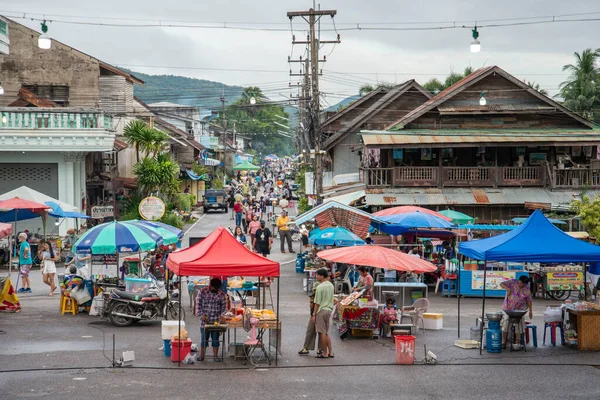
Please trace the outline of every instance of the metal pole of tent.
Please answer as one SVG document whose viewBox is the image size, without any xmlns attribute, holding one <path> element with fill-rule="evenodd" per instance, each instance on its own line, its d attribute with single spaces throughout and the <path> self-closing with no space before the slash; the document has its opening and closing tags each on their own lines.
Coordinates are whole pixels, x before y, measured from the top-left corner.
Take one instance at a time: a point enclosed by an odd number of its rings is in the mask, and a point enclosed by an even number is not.
<svg viewBox="0 0 600 400">
<path fill-rule="evenodd" d="M 461 313 L 460 304 L 460 283 L 461 269 L 461 265 L 460 260 L 459 260 L 457 272 L 457 301 L 458 319 L 457 324 L 458 326 L 457 331 L 458 338 L 460 338 L 460 317 Z M 460 246 L 460 233 L 458 236 L 459 248 Z"/>
<path fill-rule="evenodd" d="M 485 301 L 486 291 L 487 269 L 487 264 L 485 258 L 484 261 L 484 270 L 483 289 L 482 310 L 481 318 L 480 337 L 480 355 L 482 355 L 483 343 L 484 320 L 485 314 Z"/>
<path fill-rule="evenodd" d="M 279 313 L 280 291 L 280 276 L 278 276 L 277 279 L 277 296 L 276 317 L 276 346 L 275 365 L 278 365 L 278 359 L 279 347 L 281 335 L 281 331 L 279 323 L 280 319 Z"/>
</svg>

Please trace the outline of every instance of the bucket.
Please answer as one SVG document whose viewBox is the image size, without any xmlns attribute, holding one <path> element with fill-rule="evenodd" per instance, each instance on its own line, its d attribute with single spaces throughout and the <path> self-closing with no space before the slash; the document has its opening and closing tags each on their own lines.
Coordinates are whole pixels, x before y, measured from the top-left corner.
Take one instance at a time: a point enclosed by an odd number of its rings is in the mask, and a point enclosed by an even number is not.
<svg viewBox="0 0 600 400">
<path fill-rule="evenodd" d="M 395 336 L 396 363 L 402 365 L 409 365 L 414 364 L 415 344 L 415 336 L 401 336 L 397 335 L 399 336 Z"/>
<path fill-rule="evenodd" d="M 171 340 L 171 361 L 176 362 L 183 361 L 187 355 L 191 352 L 191 348 L 192 340 L 181 341 L 177 340 Z"/>
<path fill-rule="evenodd" d="M 171 355 L 171 340 L 169 339 L 165 339 L 164 342 L 164 354 L 166 357 L 170 357 Z"/>
</svg>

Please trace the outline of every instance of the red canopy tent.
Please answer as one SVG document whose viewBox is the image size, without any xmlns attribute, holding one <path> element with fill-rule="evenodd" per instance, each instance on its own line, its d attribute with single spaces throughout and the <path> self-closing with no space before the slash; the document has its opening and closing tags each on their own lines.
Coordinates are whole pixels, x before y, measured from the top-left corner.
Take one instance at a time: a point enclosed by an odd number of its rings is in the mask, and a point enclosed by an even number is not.
<svg viewBox="0 0 600 400">
<path fill-rule="evenodd" d="M 200 242 L 183 250 L 171 253 L 168 257 L 166 265 L 168 269 L 179 276 L 241 276 L 280 277 L 280 264 L 252 252 L 234 238 L 232 234 L 223 227 L 218 228 Z M 279 327 L 279 295 L 280 291 L 279 280 L 277 280 L 277 289 L 276 326 Z M 279 339 L 276 339 L 275 364 L 278 364 Z M 181 311 L 180 314 L 179 330 L 181 332 Z M 278 337 L 281 331 L 278 327 Z"/>
<path fill-rule="evenodd" d="M 276 277 L 280 276 L 280 264 L 250 251 L 240 243 L 223 227 L 219 227 L 203 240 L 195 245 L 169 255 L 166 266 L 174 273 L 180 276 L 243 276 Z"/>
</svg>

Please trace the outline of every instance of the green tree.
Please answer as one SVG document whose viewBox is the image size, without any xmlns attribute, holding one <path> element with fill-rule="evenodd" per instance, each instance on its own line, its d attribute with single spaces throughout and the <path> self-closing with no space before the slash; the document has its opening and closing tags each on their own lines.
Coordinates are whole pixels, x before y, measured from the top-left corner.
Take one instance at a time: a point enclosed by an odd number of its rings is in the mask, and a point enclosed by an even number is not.
<svg viewBox="0 0 600 400">
<path fill-rule="evenodd" d="M 473 72 L 473 68 L 469 66 L 464 69 L 463 73 L 457 73 L 453 71 L 447 76 L 443 82 L 436 78 L 432 78 L 423 85 L 424 88 L 433 94 L 436 94 L 448 88 Z"/>
<path fill-rule="evenodd" d="M 398 85 L 397 84 L 389 82 L 379 82 L 375 84 L 366 84 L 362 85 L 359 89 L 359 96 L 363 96 L 373 91 L 381 88 L 386 89 L 391 89 Z"/>
<path fill-rule="evenodd" d="M 178 179 L 179 173 L 179 167 L 177 163 L 171 159 L 170 153 L 159 154 L 155 157 L 146 157 L 134 165 L 134 174 L 136 175 L 139 189 L 146 195 L 158 191 L 170 195 L 179 191 L 180 187 L 180 183 Z"/>
<path fill-rule="evenodd" d="M 541 89 L 539 83 L 533 82 L 529 82 L 528 80 L 527 84 L 528 86 L 543 95 L 548 96 L 548 91 L 544 89 Z"/>
<path fill-rule="evenodd" d="M 589 234 L 592 237 L 596 238 L 597 243 L 600 239 L 600 197 L 593 198 L 595 199 L 591 201 L 588 195 L 583 195 L 581 200 L 576 200 L 571 203 L 571 210 L 577 213 L 580 217 L 581 222 L 583 226 Z"/>
<path fill-rule="evenodd" d="M 290 138 L 279 135 L 278 131 L 286 131 L 281 125 L 286 125 L 289 116 L 281 105 L 272 103 L 263 94 L 261 89 L 257 87 L 246 87 L 243 92 L 246 93 L 237 101 L 227 107 L 225 111 L 228 131 L 235 130 L 238 135 L 248 138 L 252 145 L 252 149 L 257 153 L 267 154 L 274 153 L 280 155 L 288 155 L 294 152 L 293 142 Z M 215 120 L 215 124 L 222 125 L 222 115 Z M 250 97 L 254 97 L 256 101 L 253 106 L 250 102 Z"/>
<path fill-rule="evenodd" d="M 124 135 L 128 144 L 133 145 L 136 151 L 136 161 L 140 162 L 140 152 L 144 152 L 151 155 L 156 156 L 164 147 L 168 138 L 166 134 L 156 129 L 150 127 L 143 121 L 137 119 L 129 122 L 124 129 Z"/>
<path fill-rule="evenodd" d="M 570 73 L 570 78 L 559 85 L 560 90 L 558 96 L 564 100 L 564 106 L 590 120 L 600 121 L 600 114 L 596 110 L 600 106 L 599 89 L 600 82 L 599 81 L 600 70 L 596 64 L 600 59 L 600 49 L 593 50 L 588 48 L 581 53 L 575 52 L 574 56 L 577 61 L 573 64 L 568 64 L 563 66 L 562 70 Z"/>
</svg>

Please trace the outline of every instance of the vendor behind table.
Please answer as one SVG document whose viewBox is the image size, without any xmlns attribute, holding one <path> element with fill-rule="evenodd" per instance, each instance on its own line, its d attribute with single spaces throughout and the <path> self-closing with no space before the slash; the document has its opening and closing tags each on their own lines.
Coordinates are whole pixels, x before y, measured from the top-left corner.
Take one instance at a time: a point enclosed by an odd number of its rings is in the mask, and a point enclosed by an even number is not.
<svg viewBox="0 0 600 400">
<path fill-rule="evenodd" d="M 374 283 L 373 278 L 368 272 L 368 268 L 364 266 L 360 266 L 356 269 L 359 271 L 360 277 L 354 291 L 359 291 L 364 290 L 363 298 L 364 296 L 369 300 L 373 300 L 373 285 Z"/>
</svg>

